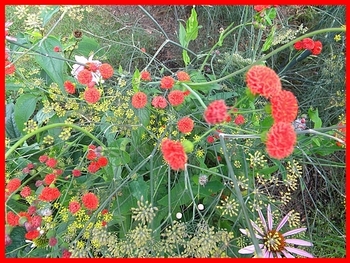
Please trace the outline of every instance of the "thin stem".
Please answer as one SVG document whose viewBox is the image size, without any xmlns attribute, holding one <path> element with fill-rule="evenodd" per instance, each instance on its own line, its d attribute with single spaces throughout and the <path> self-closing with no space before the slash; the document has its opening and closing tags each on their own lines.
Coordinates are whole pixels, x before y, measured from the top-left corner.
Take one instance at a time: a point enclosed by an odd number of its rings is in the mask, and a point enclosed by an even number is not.
<svg viewBox="0 0 350 263">
<path fill-rule="evenodd" d="M 50 129 L 61 127 L 69 127 L 77 130 L 83 133 L 95 141 L 101 146 L 106 149 L 106 146 L 97 138 L 89 132 L 85 130 L 85 129 L 73 124 L 65 123 L 54 123 L 56 124 L 52 124 L 42 127 L 41 127 L 32 132 L 27 134 L 17 141 L 5 154 L 5 160 L 21 145 L 28 139 L 35 135 Z"/>
</svg>

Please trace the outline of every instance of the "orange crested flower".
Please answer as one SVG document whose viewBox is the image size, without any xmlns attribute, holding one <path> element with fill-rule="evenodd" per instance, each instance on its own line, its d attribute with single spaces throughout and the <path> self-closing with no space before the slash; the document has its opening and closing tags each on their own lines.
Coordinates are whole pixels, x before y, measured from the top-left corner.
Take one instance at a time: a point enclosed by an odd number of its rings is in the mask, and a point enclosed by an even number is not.
<svg viewBox="0 0 350 263">
<path fill-rule="evenodd" d="M 163 96 L 159 95 L 153 98 L 151 103 L 155 108 L 159 108 L 163 109 L 167 107 L 167 102 L 165 98 Z"/>
<path fill-rule="evenodd" d="M 140 109 L 145 107 L 147 103 L 147 96 L 144 92 L 138 91 L 132 97 L 132 98 L 131 102 L 133 107 L 137 109 Z"/>
<path fill-rule="evenodd" d="M 296 98 L 292 92 L 285 90 L 283 90 L 278 93 L 270 98 L 271 106 L 271 113 L 275 123 L 280 122 L 291 122 L 295 120 L 297 116 L 298 110 L 298 102 Z"/>
<path fill-rule="evenodd" d="M 75 92 L 75 84 L 69 81 L 65 81 L 64 83 L 64 87 L 67 93 L 72 94 L 76 93 Z"/>
<path fill-rule="evenodd" d="M 108 79 L 112 77 L 114 73 L 113 67 L 109 64 L 108 63 L 104 63 L 100 65 L 98 69 L 103 79 Z"/>
<path fill-rule="evenodd" d="M 84 69 L 82 70 L 77 74 L 77 78 L 78 82 L 84 85 L 88 85 L 93 79 L 93 75 L 92 75 L 91 71 L 88 70 L 88 69 Z"/>
<path fill-rule="evenodd" d="M 168 96 L 169 103 L 173 106 L 177 106 L 181 104 L 182 104 L 185 98 L 185 96 L 182 91 L 178 90 L 174 90 L 170 92 Z"/>
<path fill-rule="evenodd" d="M 270 68 L 266 66 L 260 65 L 253 65 L 248 71 L 246 75 L 246 80 L 247 86 L 253 95 L 258 94 L 266 98 L 270 98 L 273 95 L 281 91 L 282 87 L 280 79 L 276 72 Z"/>
<path fill-rule="evenodd" d="M 182 117 L 177 123 L 178 130 L 182 133 L 189 133 L 193 130 L 194 126 L 194 122 L 191 118 L 187 117 Z"/>
<path fill-rule="evenodd" d="M 295 131 L 291 123 L 283 122 L 278 122 L 273 125 L 267 133 L 266 150 L 270 157 L 277 159 L 282 159 L 289 156 L 293 152 L 295 144 L 297 139 Z"/>
<path fill-rule="evenodd" d="M 101 96 L 100 92 L 99 91 L 96 87 L 92 87 L 90 88 L 86 88 L 86 89 L 84 93 L 84 98 L 88 104 L 93 104 L 99 101 Z"/>
<path fill-rule="evenodd" d="M 163 155 L 164 160 L 166 161 L 173 170 L 183 170 L 185 169 L 185 165 L 187 161 L 187 156 L 185 152 L 185 150 L 181 142 L 177 141 L 174 141 L 170 139 L 167 138 L 162 141 L 161 146 L 161 151 Z"/>
<path fill-rule="evenodd" d="M 145 70 L 141 72 L 140 75 L 140 79 L 144 81 L 151 81 L 151 76 L 150 72 L 149 72 L 146 70 Z"/>
<path fill-rule="evenodd" d="M 228 109 L 227 105 L 226 105 L 224 100 L 215 100 L 209 104 L 207 108 L 204 112 L 204 117 L 206 122 L 213 125 L 224 122 L 227 120 L 228 116 L 229 116 L 227 111 Z"/>
<path fill-rule="evenodd" d="M 165 89 L 170 89 L 174 86 L 175 82 L 175 80 L 170 76 L 165 76 L 161 79 L 160 84 L 160 88 Z"/>
<path fill-rule="evenodd" d="M 178 80 L 181 81 L 190 81 L 190 77 L 188 73 L 184 71 L 178 71 L 176 74 Z"/>
<path fill-rule="evenodd" d="M 85 208 L 87 208 L 89 210 L 96 210 L 99 204 L 99 201 L 97 196 L 93 193 L 87 193 L 82 196 L 82 202 Z"/>
<path fill-rule="evenodd" d="M 54 187 L 44 187 L 38 198 L 40 200 L 50 202 L 55 200 L 60 197 L 60 192 L 58 188 Z"/>
</svg>

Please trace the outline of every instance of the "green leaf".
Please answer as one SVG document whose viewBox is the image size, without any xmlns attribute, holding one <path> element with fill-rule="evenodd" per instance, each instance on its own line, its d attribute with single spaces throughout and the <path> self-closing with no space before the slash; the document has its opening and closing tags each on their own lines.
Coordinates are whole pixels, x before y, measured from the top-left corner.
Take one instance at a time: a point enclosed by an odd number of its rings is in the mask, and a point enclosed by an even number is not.
<svg viewBox="0 0 350 263">
<path fill-rule="evenodd" d="M 149 186 L 143 179 L 143 177 L 139 176 L 137 180 L 138 181 L 133 181 L 129 184 L 131 193 L 137 200 L 140 200 L 142 195 L 144 201 L 148 200 L 148 194 Z"/>
<path fill-rule="evenodd" d="M 188 42 L 186 40 L 186 30 L 184 26 L 180 23 L 179 26 L 179 41 L 182 47 L 186 47 L 188 46 Z"/>
<path fill-rule="evenodd" d="M 261 169 L 257 171 L 259 174 L 264 175 L 270 175 L 275 172 L 279 169 L 279 167 L 275 165 L 276 166 L 273 166 Z"/>
<path fill-rule="evenodd" d="M 50 36 L 46 39 L 45 39 L 37 46 L 36 51 L 42 53 L 35 56 L 36 61 L 46 73 L 54 83 L 57 83 L 59 87 L 63 90 L 64 74 L 65 63 L 62 55 L 54 51 L 55 46 L 62 48 L 60 41 L 54 37 Z"/>
<path fill-rule="evenodd" d="M 78 45 L 77 52 L 86 57 L 88 57 L 92 54 L 90 53 L 95 53 L 99 47 L 99 45 L 97 41 L 95 39 L 84 36 L 83 36 L 81 40 Z"/>
<path fill-rule="evenodd" d="M 264 51 L 268 50 L 271 46 L 274 38 L 276 28 L 274 25 L 271 29 L 271 30 L 267 38 L 266 39 L 262 48 L 262 51 Z"/>
<path fill-rule="evenodd" d="M 138 92 L 139 91 L 140 81 L 140 73 L 138 69 L 136 68 L 132 78 L 132 87 L 135 92 Z"/>
<path fill-rule="evenodd" d="M 321 128 L 322 126 L 322 121 L 319 116 L 318 113 L 318 109 L 313 109 L 311 106 L 308 111 L 308 115 L 311 120 L 314 124 L 314 127 L 312 128 Z"/>
<path fill-rule="evenodd" d="M 17 100 L 14 109 L 14 119 L 18 128 L 19 131 L 22 132 L 25 126 L 24 123 L 27 122 L 34 112 L 36 107 L 37 98 L 35 95 L 29 94 L 22 94 Z"/>
<path fill-rule="evenodd" d="M 17 138 L 21 136 L 21 132 L 18 129 L 14 119 L 14 105 L 13 103 L 9 103 L 7 104 L 6 105 L 6 124 L 5 128 L 6 132 L 6 136 L 7 136 L 11 139 Z"/>
<path fill-rule="evenodd" d="M 186 23 L 186 42 L 189 42 L 196 39 L 198 35 L 198 27 L 197 14 L 195 8 L 193 7 L 191 11 L 191 15 L 189 18 Z"/>
<path fill-rule="evenodd" d="M 186 67 L 190 62 L 190 57 L 188 56 L 188 52 L 185 50 L 183 50 L 182 54 L 183 60 L 185 64 Z"/>
<path fill-rule="evenodd" d="M 171 204 L 170 204 L 174 211 L 175 209 L 181 205 L 190 203 L 192 199 L 189 193 L 189 190 L 186 190 L 184 181 L 182 181 L 184 180 L 180 181 L 172 188 L 170 192 Z M 161 205 L 162 205 L 166 207 L 168 206 L 168 194 L 164 196 L 157 202 Z M 189 187 L 196 187 L 192 185 L 188 186 Z"/>
<path fill-rule="evenodd" d="M 55 6 L 48 6 L 41 12 L 40 17 L 41 17 L 43 22 L 42 26 L 44 27 L 51 19 L 55 13 L 57 13 L 60 9 L 60 7 L 59 6 L 53 7 Z"/>
<path fill-rule="evenodd" d="M 24 227 L 17 227 L 13 228 L 10 234 L 10 239 L 11 237 L 12 243 L 8 246 L 6 248 L 6 257 L 9 258 L 16 258 L 18 250 L 21 250 L 21 247 L 25 245 L 26 245 L 25 238 L 25 234 L 26 232 Z"/>
</svg>

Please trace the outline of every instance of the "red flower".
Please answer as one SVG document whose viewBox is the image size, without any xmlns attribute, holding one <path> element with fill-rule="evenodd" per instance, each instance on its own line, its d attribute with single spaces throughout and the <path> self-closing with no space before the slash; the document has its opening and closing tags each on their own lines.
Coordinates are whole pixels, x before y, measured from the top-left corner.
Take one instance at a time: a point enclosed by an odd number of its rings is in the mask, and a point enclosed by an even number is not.
<svg viewBox="0 0 350 263">
<path fill-rule="evenodd" d="M 162 109 L 166 108 L 167 104 L 167 103 L 166 99 L 162 96 L 158 95 L 160 96 L 157 96 L 153 98 L 151 104 L 156 108 L 160 108 Z"/>
<path fill-rule="evenodd" d="M 9 225 L 14 227 L 19 225 L 19 216 L 13 212 L 12 211 L 8 211 L 10 212 L 7 212 L 6 217 L 6 223 L 9 224 Z"/>
<path fill-rule="evenodd" d="M 185 97 L 182 91 L 178 90 L 174 90 L 170 92 L 168 96 L 169 103 L 173 106 L 177 106 L 183 103 Z"/>
<path fill-rule="evenodd" d="M 147 96 L 144 92 L 138 91 L 140 92 L 136 92 L 132 97 L 131 103 L 134 108 L 140 109 L 145 107 L 147 103 Z"/>
<path fill-rule="evenodd" d="M 215 139 L 214 137 L 210 135 L 211 136 L 208 136 L 206 140 L 207 140 L 208 143 L 214 143 Z"/>
<path fill-rule="evenodd" d="M 44 163 L 48 160 L 48 156 L 47 155 L 43 155 L 39 157 L 39 161 L 40 163 Z"/>
<path fill-rule="evenodd" d="M 54 158 L 48 158 L 46 162 L 45 163 L 48 167 L 53 168 L 57 165 L 57 160 Z"/>
<path fill-rule="evenodd" d="M 245 119 L 243 115 L 240 114 L 236 116 L 234 120 L 235 124 L 240 125 L 244 124 L 245 123 Z"/>
<path fill-rule="evenodd" d="M 25 234 L 25 238 L 29 240 L 32 240 L 39 237 L 40 235 L 40 234 L 39 230 L 35 229 L 35 230 L 30 231 Z"/>
<path fill-rule="evenodd" d="M 270 68 L 262 65 L 256 65 L 251 67 L 248 71 L 246 75 L 246 82 L 248 87 L 252 94 L 259 94 L 263 97 L 268 98 L 277 93 L 282 89 L 282 87 L 280 79 L 276 72 Z"/>
<path fill-rule="evenodd" d="M 44 179 L 43 181 L 44 181 L 46 185 L 50 185 L 50 184 L 55 182 L 56 178 L 56 175 L 52 173 L 51 174 L 47 174 Z"/>
<path fill-rule="evenodd" d="M 99 201 L 97 197 L 94 193 L 87 193 L 82 196 L 82 202 L 85 208 L 90 209 L 88 210 L 93 210 L 97 209 L 98 205 L 99 205 Z"/>
<path fill-rule="evenodd" d="M 146 70 L 144 71 L 142 71 L 140 75 L 141 80 L 146 81 L 151 81 L 151 74 Z"/>
<path fill-rule="evenodd" d="M 271 114 L 274 119 L 275 123 L 278 122 L 291 122 L 295 120 L 297 116 L 298 110 L 298 103 L 296 98 L 292 92 L 286 90 L 282 90 L 282 91 L 275 95 L 271 97 L 270 101 L 271 103 Z"/>
<path fill-rule="evenodd" d="M 100 73 L 103 79 L 108 79 L 112 77 L 114 73 L 113 67 L 109 64 L 108 63 L 104 63 L 100 65 L 99 70 Z"/>
<path fill-rule="evenodd" d="M 60 192 L 58 188 L 54 187 L 44 187 L 38 198 L 40 200 L 50 202 L 55 200 L 60 197 Z"/>
<path fill-rule="evenodd" d="M 299 42 L 294 43 L 294 48 L 297 50 L 302 50 L 303 49 L 303 45 L 302 41 L 297 41 Z"/>
<path fill-rule="evenodd" d="M 187 117 L 183 117 L 177 122 L 177 126 L 180 132 L 183 133 L 189 133 L 193 130 L 194 126 L 194 122 L 191 118 Z"/>
<path fill-rule="evenodd" d="M 14 73 L 16 69 L 14 65 L 14 63 L 13 65 L 10 61 L 6 60 L 5 61 L 5 75 L 9 75 L 14 74 Z"/>
<path fill-rule="evenodd" d="M 50 237 L 49 240 L 49 246 L 53 247 L 54 246 L 57 244 L 57 238 L 53 237 Z"/>
<path fill-rule="evenodd" d="M 75 177 L 79 177 L 81 175 L 81 171 L 78 169 L 73 169 L 72 171 L 72 175 Z"/>
<path fill-rule="evenodd" d="M 93 72 L 97 72 L 98 68 L 99 70 L 99 65 L 96 63 L 91 62 L 87 62 L 85 65 L 85 69 L 86 69 Z"/>
<path fill-rule="evenodd" d="M 93 79 L 92 73 L 88 69 L 84 69 L 78 72 L 80 73 L 77 74 L 77 78 L 78 82 L 84 85 L 86 85 L 90 83 Z"/>
<path fill-rule="evenodd" d="M 88 172 L 92 173 L 96 173 L 100 168 L 100 166 L 96 161 L 92 161 L 88 166 L 87 168 Z"/>
<path fill-rule="evenodd" d="M 291 123 L 282 122 L 278 122 L 273 125 L 267 133 L 266 150 L 270 157 L 277 159 L 282 159 L 289 156 L 293 152 L 296 141 L 296 134 L 293 127 Z"/>
<path fill-rule="evenodd" d="M 97 158 L 97 155 L 94 150 L 89 149 L 89 150 L 86 157 L 88 160 L 93 160 Z"/>
<path fill-rule="evenodd" d="M 314 47 L 315 46 L 314 41 L 310 38 L 305 38 L 302 40 L 302 44 L 303 48 L 311 51 Z"/>
<path fill-rule="evenodd" d="M 55 46 L 53 49 L 54 52 L 60 52 L 61 50 L 59 46 Z"/>
<path fill-rule="evenodd" d="M 184 170 L 186 162 L 187 162 L 187 156 L 185 152 L 184 148 L 181 142 L 171 140 L 167 138 L 162 141 L 161 146 L 161 151 L 163 155 L 164 159 L 170 166 L 173 170 Z"/>
<path fill-rule="evenodd" d="M 183 91 L 184 96 L 188 96 L 190 93 L 190 91 L 188 90 L 184 90 L 186 91 Z"/>
<path fill-rule="evenodd" d="M 260 12 L 266 9 L 271 7 L 271 5 L 254 5 L 254 7 L 253 7 L 255 11 Z"/>
<path fill-rule="evenodd" d="M 76 93 L 75 92 L 75 84 L 73 84 L 73 83 L 69 81 L 65 81 L 64 83 L 64 87 L 67 93 L 72 94 Z"/>
<path fill-rule="evenodd" d="M 16 191 L 20 186 L 21 184 L 21 180 L 18 178 L 14 178 L 10 180 L 7 184 L 5 188 L 5 191 L 11 194 L 12 193 Z"/>
<path fill-rule="evenodd" d="M 175 82 L 175 80 L 170 76 L 166 76 L 162 78 L 160 82 L 160 88 L 165 89 L 170 89 L 174 86 Z"/>
<path fill-rule="evenodd" d="M 89 87 L 91 88 L 86 88 L 86 89 L 84 93 L 84 98 L 88 104 L 93 104 L 99 101 L 101 96 L 101 95 L 98 89 L 94 87 Z"/>
<path fill-rule="evenodd" d="M 74 214 L 79 211 L 81 207 L 79 202 L 75 201 L 71 201 L 68 206 L 69 211 L 73 214 Z"/>
<path fill-rule="evenodd" d="M 189 74 L 183 71 L 180 71 L 176 73 L 177 77 L 178 80 L 181 81 L 190 81 L 190 77 Z"/>
<path fill-rule="evenodd" d="M 70 252 L 68 251 L 70 250 L 64 249 L 63 248 L 62 254 L 62 258 L 70 258 L 72 253 Z"/>
<path fill-rule="evenodd" d="M 25 198 L 31 195 L 31 188 L 28 186 L 24 186 L 20 193 L 20 195 L 24 198 Z"/>
<path fill-rule="evenodd" d="M 106 157 L 102 156 L 97 160 L 98 165 L 101 167 L 105 167 L 108 163 L 108 159 Z"/>
<path fill-rule="evenodd" d="M 227 110 L 228 108 L 224 100 L 215 100 L 209 104 L 207 108 L 204 112 L 204 117 L 206 122 L 213 125 L 227 121 L 226 120 L 228 115 Z"/>
<path fill-rule="evenodd" d="M 319 55 L 321 53 L 322 49 L 323 45 L 322 47 L 322 42 L 320 41 L 315 41 L 314 43 L 314 47 L 311 51 L 313 55 Z"/>
</svg>

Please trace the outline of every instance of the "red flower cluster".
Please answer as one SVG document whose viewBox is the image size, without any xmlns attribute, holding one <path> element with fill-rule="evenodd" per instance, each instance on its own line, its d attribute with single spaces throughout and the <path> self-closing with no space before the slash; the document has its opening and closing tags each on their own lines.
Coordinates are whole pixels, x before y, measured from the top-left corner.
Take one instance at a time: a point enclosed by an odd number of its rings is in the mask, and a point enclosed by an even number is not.
<svg viewBox="0 0 350 263">
<path fill-rule="evenodd" d="M 102 149 L 99 145 L 99 147 L 97 147 L 94 145 L 89 145 L 88 150 L 87 156 L 86 157 L 90 162 L 87 168 L 88 172 L 92 173 L 96 173 L 100 168 L 105 167 L 108 163 L 108 159 L 104 156 L 102 156 Z"/>
<path fill-rule="evenodd" d="M 296 119 L 298 111 L 298 104 L 297 99 L 292 92 L 286 90 L 282 90 L 282 91 L 271 97 L 270 101 L 271 103 L 271 112 L 273 119 L 274 117 L 274 122 L 292 122 Z"/>
<path fill-rule="evenodd" d="M 97 196 L 93 193 L 87 193 L 82 196 L 82 202 L 85 208 L 87 208 L 89 210 L 96 210 L 99 204 L 99 201 Z"/>
<path fill-rule="evenodd" d="M 74 214 L 79 211 L 81 207 L 79 202 L 77 201 L 70 201 L 70 202 L 68 206 L 69 211 L 73 214 Z"/>
<path fill-rule="evenodd" d="M 51 174 L 47 174 L 44 179 L 45 180 L 43 180 L 45 184 L 49 186 L 51 184 L 55 182 L 57 177 L 54 173 L 49 173 Z"/>
<path fill-rule="evenodd" d="M 72 94 L 76 93 L 75 92 L 75 84 L 69 81 L 65 81 L 64 83 L 64 87 L 67 93 Z"/>
<path fill-rule="evenodd" d="M 204 112 L 204 116 L 205 120 L 208 124 L 214 125 L 220 123 L 225 122 L 229 116 L 227 111 L 228 109 L 227 105 L 226 105 L 224 100 L 215 100 L 209 104 L 207 108 Z"/>
<path fill-rule="evenodd" d="M 267 153 L 273 158 L 282 159 L 288 156 L 293 152 L 296 141 L 296 134 L 293 127 L 291 123 L 283 122 L 277 122 L 272 126 L 267 134 L 266 149 Z"/>
<path fill-rule="evenodd" d="M 170 92 L 168 96 L 169 103 L 173 106 L 177 106 L 183 103 L 183 102 L 185 98 L 185 97 L 182 91 L 178 90 L 174 90 Z"/>
<path fill-rule="evenodd" d="M 139 109 L 144 108 L 146 106 L 147 102 L 147 96 L 144 92 L 140 91 L 137 91 L 132 97 L 131 103 L 134 108 Z"/>
<path fill-rule="evenodd" d="M 14 64 L 7 60 L 5 60 L 5 75 L 9 75 L 14 74 L 14 73 L 16 69 L 14 65 Z"/>
<path fill-rule="evenodd" d="M 162 96 L 158 95 L 160 96 L 157 96 L 153 98 L 151 104 L 156 108 L 160 108 L 162 109 L 166 108 L 167 104 L 167 103 L 166 99 Z"/>
<path fill-rule="evenodd" d="M 175 80 L 170 76 L 165 76 L 161 79 L 160 84 L 160 88 L 165 89 L 170 89 L 174 86 L 175 82 Z"/>
<path fill-rule="evenodd" d="M 193 130 L 194 126 L 194 122 L 191 118 L 187 117 L 183 117 L 177 122 L 177 126 L 180 132 L 186 134 L 184 133 L 189 133 Z"/>
<path fill-rule="evenodd" d="M 183 71 L 178 71 L 176 74 L 178 80 L 181 81 L 190 81 L 190 77 L 188 73 Z"/>
<path fill-rule="evenodd" d="M 23 198 L 25 198 L 31 195 L 32 190 L 31 189 L 29 186 L 24 186 L 21 191 L 20 194 Z"/>
<path fill-rule="evenodd" d="M 38 197 L 38 199 L 43 201 L 50 202 L 55 200 L 60 197 L 60 192 L 58 188 L 54 187 L 44 187 L 42 191 Z"/>
<path fill-rule="evenodd" d="M 297 50 L 302 50 L 307 49 L 305 50 L 310 50 L 313 55 L 318 55 L 321 53 L 323 45 L 322 46 L 322 42 L 319 41 L 315 41 L 310 38 L 304 38 L 304 39 L 295 43 L 294 44 L 294 48 Z"/>
<path fill-rule="evenodd" d="M 258 94 L 266 98 L 270 98 L 273 95 L 279 92 L 282 88 L 281 82 L 279 77 L 274 70 L 266 66 L 260 65 L 253 65 L 248 71 L 246 75 L 246 80 L 247 86 L 253 95 Z"/>
<path fill-rule="evenodd" d="M 114 69 L 113 68 L 110 64 L 106 63 L 104 63 L 100 65 L 98 69 L 100 73 L 102 78 L 104 79 L 108 79 L 112 77 L 114 73 Z"/>
<path fill-rule="evenodd" d="M 6 217 L 6 223 L 9 225 L 14 227 L 19 225 L 19 216 L 13 212 L 12 211 L 8 211 L 10 212 L 7 212 Z"/>
<path fill-rule="evenodd" d="M 181 142 L 171 140 L 167 138 L 162 141 L 161 146 L 161 151 L 163 155 L 164 160 L 170 165 L 171 169 L 176 170 L 183 170 L 185 169 L 185 165 L 187 161 L 187 156 L 185 152 L 184 148 Z"/>
<path fill-rule="evenodd" d="M 93 76 L 90 70 L 86 69 L 82 69 L 77 75 L 77 78 L 78 82 L 84 85 L 88 85 L 93 79 Z"/>
<path fill-rule="evenodd" d="M 18 178 L 14 178 L 10 180 L 7 184 L 5 188 L 5 192 L 9 193 L 10 194 L 14 192 L 19 188 L 21 184 L 21 180 Z"/>
<path fill-rule="evenodd" d="M 255 11 L 260 12 L 264 10 L 273 7 L 271 6 L 276 7 L 279 5 L 254 5 L 254 7 L 253 7 Z"/>
<path fill-rule="evenodd" d="M 243 115 L 239 114 L 235 117 L 234 122 L 235 124 L 240 125 L 244 124 L 245 123 L 245 119 Z"/>
<path fill-rule="evenodd" d="M 88 104 L 93 104 L 99 101 L 101 97 L 100 91 L 95 87 L 87 87 L 84 93 L 84 98 Z"/>
<path fill-rule="evenodd" d="M 140 76 L 141 80 L 146 81 L 151 81 L 151 76 L 150 72 L 149 72 L 146 70 L 145 70 L 141 72 Z"/>
</svg>

